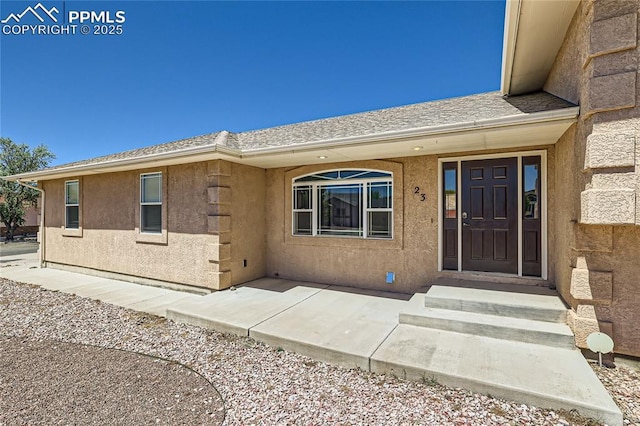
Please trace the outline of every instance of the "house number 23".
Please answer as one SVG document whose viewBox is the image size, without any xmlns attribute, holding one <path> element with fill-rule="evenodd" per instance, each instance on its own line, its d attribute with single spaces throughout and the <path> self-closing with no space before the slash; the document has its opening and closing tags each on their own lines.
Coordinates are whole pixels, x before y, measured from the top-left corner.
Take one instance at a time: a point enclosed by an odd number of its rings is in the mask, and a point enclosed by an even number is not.
<svg viewBox="0 0 640 426">
<path fill-rule="evenodd" d="M 420 192 L 420 187 L 416 186 L 415 188 L 414 186 L 414 194 L 418 196 L 419 197 L 419 201 L 424 202 L 422 201 L 426 201 L 426 194 Z"/>
</svg>

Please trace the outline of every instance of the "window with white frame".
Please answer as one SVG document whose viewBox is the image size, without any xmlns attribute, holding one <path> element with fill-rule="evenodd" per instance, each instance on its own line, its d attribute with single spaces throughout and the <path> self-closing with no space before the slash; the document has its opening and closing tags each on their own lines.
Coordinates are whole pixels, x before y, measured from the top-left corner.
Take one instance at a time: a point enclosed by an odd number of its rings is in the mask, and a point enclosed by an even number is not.
<svg viewBox="0 0 640 426">
<path fill-rule="evenodd" d="M 292 206 L 293 214 L 292 220 L 293 234 L 301 236 L 338 236 L 391 239 L 393 231 L 392 186 L 392 174 L 388 172 L 347 169 L 343 170 L 327 171 L 299 177 L 293 180 Z"/>
<path fill-rule="evenodd" d="M 141 190 L 140 207 L 141 232 L 148 233 L 161 233 L 162 229 L 162 172 L 156 173 L 141 174 L 140 188 Z"/>
<path fill-rule="evenodd" d="M 79 184 L 79 180 L 65 181 L 65 228 L 70 229 L 79 229 L 79 215 L 80 205 Z"/>
</svg>

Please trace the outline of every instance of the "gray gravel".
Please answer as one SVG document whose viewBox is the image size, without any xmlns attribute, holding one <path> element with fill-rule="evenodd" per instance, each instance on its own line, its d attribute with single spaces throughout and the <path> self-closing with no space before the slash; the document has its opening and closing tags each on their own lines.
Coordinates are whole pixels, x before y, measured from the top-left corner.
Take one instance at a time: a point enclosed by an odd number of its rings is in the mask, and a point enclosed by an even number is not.
<svg viewBox="0 0 640 426">
<path fill-rule="evenodd" d="M 620 359 L 620 362 L 616 361 L 617 368 L 611 368 L 601 367 L 594 361 L 590 364 L 599 378 L 612 395 L 625 416 L 625 424 L 634 425 L 640 425 L 640 363 L 636 362 L 626 366 Z"/>
<path fill-rule="evenodd" d="M 331 366 L 294 353 L 279 350 L 248 338 L 227 335 L 193 326 L 180 324 L 95 301 L 0 279 L 0 334 L 36 341 L 43 339 L 86 344 L 143 353 L 179 362 L 188 366 L 211 382 L 222 395 L 226 410 L 225 425 L 282 424 L 325 425 L 330 424 L 394 425 L 441 424 L 462 425 L 529 425 L 596 424 L 568 413 L 556 412 L 445 387 L 431 382 L 410 382 L 383 375 Z M 637 378 L 622 374 L 616 381 L 614 389 L 631 386 Z M 182 419 L 184 424 L 198 424 L 187 415 Z M 0 424 L 7 423 L 6 414 L 0 412 Z"/>
</svg>

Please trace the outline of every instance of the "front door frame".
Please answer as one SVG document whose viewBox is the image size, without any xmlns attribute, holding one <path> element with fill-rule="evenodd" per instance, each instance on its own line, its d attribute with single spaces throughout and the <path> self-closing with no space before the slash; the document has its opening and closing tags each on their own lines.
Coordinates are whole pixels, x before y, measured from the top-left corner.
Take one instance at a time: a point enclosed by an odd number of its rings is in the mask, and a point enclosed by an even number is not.
<svg viewBox="0 0 640 426">
<path fill-rule="evenodd" d="M 517 198 L 518 206 L 517 232 L 518 236 L 518 271 L 517 276 L 523 277 L 523 244 L 522 231 L 523 227 L 522 208 L 523 204 L 522 183 L 523 178 L 522 171 L 523 157 L 534 156 L 541 156 L 540 170 L 542 207 L 541 216 L 541 279 L 546 280 L 548 276 L 548 253 L 547 218 L 548 208 L 547 185 L 547 150 L 534 150 L 492 154 L 438 158 L 438 271 L 443 271 L 443 169 L 443 163 L 457 163 L 457 180 L 456 184 L 457 190 L 456 206 L 458 211 L 457 218 L 457 238 L 458 272 L 462 272 L 462 217 L 459 213 L 462 202 L 462 186 L 461 167 L 463 161 L 503 158 L 517 158 L 518 194 Z M 526 277 L 535 279 L 538 277 Z"/>
</svg>

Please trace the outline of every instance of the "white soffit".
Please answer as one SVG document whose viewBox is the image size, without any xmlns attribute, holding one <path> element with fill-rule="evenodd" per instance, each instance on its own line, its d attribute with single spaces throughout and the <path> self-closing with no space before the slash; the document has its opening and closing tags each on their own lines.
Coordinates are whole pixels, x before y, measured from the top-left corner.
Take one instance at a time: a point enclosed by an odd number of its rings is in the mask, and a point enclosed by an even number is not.
<svg viewBox="0 0 640 426">
<path fill-rule="evenodd" d="M 505 19 L 501 90 L 503 95 L 517 95 L 537 91 L 542 89 L 565 37 L 580 0 L 507 0 Z"/>
<path fill-rule="evenodd" d="M 374 143 L 351 144 L 321 148 L 299 149 L 295 148 L 277 153 L 245 154 L 241 160 L 236 159 L 232 161 L 263 168 L 287 167 L 305 164 L 318 164 L 362 160 L 399 158 L 413 156 L 456 153 L 500 149 L 520 148 L 555 144 L 565 131 L 574 123 L 576 119 L 567 119 L 550 122 L 542 122 L 477 131 L 466 131 L 455 133 L 381 141 Z"/>
</svg>

